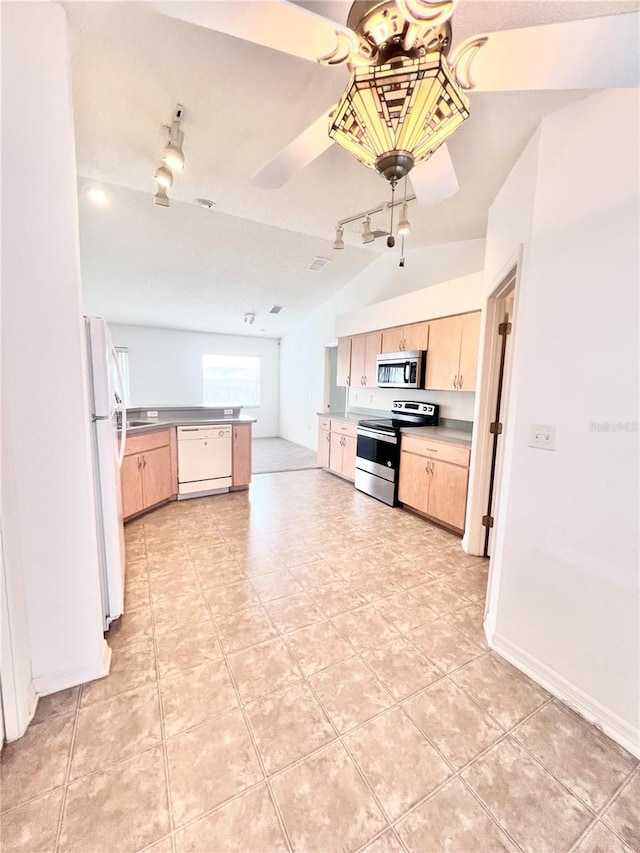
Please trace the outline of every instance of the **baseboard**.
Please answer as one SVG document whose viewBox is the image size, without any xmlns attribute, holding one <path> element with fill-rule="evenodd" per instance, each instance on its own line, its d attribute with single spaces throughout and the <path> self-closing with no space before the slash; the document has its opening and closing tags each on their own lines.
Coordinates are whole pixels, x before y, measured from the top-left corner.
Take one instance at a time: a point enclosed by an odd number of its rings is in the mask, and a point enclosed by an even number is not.
<svg viewBox="0 0 640 853">
<path fill-rule="evenodd" d="M 100 660 L 92 665 L 72 670 L 66 670 L 60 671 L 33 679 L 33 686 L 38 696 L 44 696 L 91 681 L 105 677 L 109 674 L 111 659 L 111 650 L 105 641 L 103 641 Z"/>
<path fill-rule="evenodd" d="M 587 720 L 593 724 L 636 757 L 640 759 L 640 728 L 635 727 L 607 708 L 553 670 L 493 630 L 490 644 L 492 649 L 539 684 L 554 696 L 562 701 Z"/>
</svg>

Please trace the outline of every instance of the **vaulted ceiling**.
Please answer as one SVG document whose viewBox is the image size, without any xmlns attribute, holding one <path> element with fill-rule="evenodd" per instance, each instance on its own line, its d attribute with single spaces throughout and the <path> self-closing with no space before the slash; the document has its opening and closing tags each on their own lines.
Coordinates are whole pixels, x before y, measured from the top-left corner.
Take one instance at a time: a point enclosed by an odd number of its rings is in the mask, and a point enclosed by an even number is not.
<svg viewBox="0 0 640 853">
<path fill-rule="evenodd" d="M 345 68 L 328 68 L 162 15 L 146 3 L 86 2 L 65 4 L 70 30 L 80 198 L 81 251 L 85 309 L 117 322 L 280 337 L 308 312 L 328 298 L 387 249 L 382 240 L 363 247 L 358 222 L 347 229 L 345 251 L 332 250 L 335 222 L 389 199 L 388 184 L 335 145 L 278 190 L 250 186 L 249 177 L 337 100 L 348 76 Z M 589 92 L 553 91 L 470 93 L 471 117 L 450 140 L 449 149 L 461 187 L 457 195 L 432 207 L 411 205 L 411 247 L 484 237 L 489 205 L 542 117 Z M 454 42 L 476 32 L 533 25 L 636 10 L 639 2 L 583 0 L 528 2 L 461 0 L 453 18 Z M 186 169 L 175 177 L 169 209 L 153 205 L 154 173 L 165 143 L 162 126 L 168 123 L 177 102 L 183 104 Z M 350 3 L 310 1 L 301 4 L 344 24 Z M 81 190 L 100 181 L 111 193 L 108 207 L 92 207 Z M 320 274 L 305 269 L 316 254 L 332 261 Z M 259 321 L 249 329 L 241 321 L 245 311 L 256 311 Z M 217 205 L 208 211 L 194 204 L 196 197 L 211 198 Z M 273 303 L 286 306 L 281 316 L 266 315 Z M 380 214 L 373 226 L 383 228 L 387 224 Z"/>
</svg>

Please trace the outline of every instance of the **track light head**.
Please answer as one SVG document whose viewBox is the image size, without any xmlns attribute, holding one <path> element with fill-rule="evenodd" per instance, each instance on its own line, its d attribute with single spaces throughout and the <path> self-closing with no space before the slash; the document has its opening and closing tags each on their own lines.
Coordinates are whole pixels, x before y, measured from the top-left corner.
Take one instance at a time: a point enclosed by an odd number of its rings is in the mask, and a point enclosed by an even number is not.
<svg viewBox="0 0 640 853">
<path fill-rule="evenodd" d="M 155 179 L 160 187 L 167 189 L 172 187 L 173 181 L 173 175 L 171 169 L 164 165 L 162 165 L 156 170 Z"/>
<path fill-rule="evenodd" d="M 410 234 L 411 230 L 411 226 L 409 220 L 408 222 L 407 204 L 403 202 L 402 209 L 401 218 L 398 224 L 397 233 L 400 235 L 405 235 Z"/>
<path fill-rule="evenodd" d="M 256 318 L 256 314 L 253 312 L 248 312 L 244 314 L 244 323 L 246 324 L 253 325 L 255 322 Z"/>
<path fill-rule="evenodd" d="M 368 214 L 363 222 L 362 240 L 363 244 L 367 244 L 372 242 L 375 240 L 375 236 L 371 229 L 371 219 Z"/>
<path fill-rule="evenodd" d="M 162 159 L 164 164 L 171 170 L 180 170 L 184 169 L 185 161 L 184 154 L 181 146 L 177 146 L 170 142 L 163 153 Z"/>
<path fill-rule="evenodd" d="M 345 246 L 343 238 L 344 236 L 344 230 L 342 226 L 338 225 L 336 228 L 336 236 L 334 241 L 333 248 L 339 250 L 344 250 Z"/>
<path fill-rule="evenodd" d="M 157 186 L 157 191 L 154 197 L 154 203 L 159 206 L 168 207 L 170 206 L 170 201 L 165 187 Z"/>
</svg>

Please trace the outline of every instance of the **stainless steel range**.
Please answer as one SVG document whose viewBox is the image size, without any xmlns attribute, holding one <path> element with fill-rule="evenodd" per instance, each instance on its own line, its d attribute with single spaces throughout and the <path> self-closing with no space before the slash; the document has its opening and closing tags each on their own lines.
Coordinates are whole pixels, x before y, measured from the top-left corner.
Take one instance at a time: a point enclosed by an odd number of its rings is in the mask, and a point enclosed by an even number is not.
<svg viewBox="0 0 640 853">
<path fill-rule="evenodd" d="M 393 401 L 391 419 L 360 420 L 357 427 L 357 440 L 355 486 L 358 490 L 366 493 L 391 506 L 399 505 L 397 497 L 400 455 L 400 430 L 404 427 L 437 426 L 439 421 L 439 405 L 410 401 Z"/>
</svg>

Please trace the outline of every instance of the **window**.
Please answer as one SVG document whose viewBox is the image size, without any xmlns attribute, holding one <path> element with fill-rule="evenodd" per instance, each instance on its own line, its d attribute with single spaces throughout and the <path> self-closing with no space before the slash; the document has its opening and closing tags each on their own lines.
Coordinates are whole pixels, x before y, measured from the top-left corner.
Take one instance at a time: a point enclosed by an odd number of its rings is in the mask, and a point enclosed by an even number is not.
<svg viewBox="0 0 640 853">
<path fill-rule="evenodd" d="M 123 384 L 124 403 L 126 408 L 130 406 L 129 368 L 129 353 L 128 348 L 120 347 L 115 347 L 116 357 L 117 363 L 119 367 L 122 378 Z"/>
<path fill-rule="evenodd" d="M 216 355 L 206 354 L 203 357 L 203 396 L 205 405 L 225 407 L 240 406 L 260 406 L 260 358 L 255 356 Z"/>
</svg>

